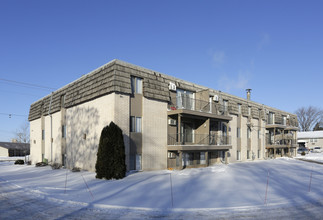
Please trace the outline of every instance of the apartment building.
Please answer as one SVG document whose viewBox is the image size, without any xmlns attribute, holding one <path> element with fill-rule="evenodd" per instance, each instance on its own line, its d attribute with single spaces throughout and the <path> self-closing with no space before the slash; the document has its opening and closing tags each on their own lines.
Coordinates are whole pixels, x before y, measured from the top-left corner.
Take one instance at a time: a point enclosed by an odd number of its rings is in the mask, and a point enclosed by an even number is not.
<svg viewBox="0 0 323 220">
<path fill-rule="evenodd" d="M 318 131 L 314 131 L 300 132 L 297 133 L 297 139 L 299 144 L 304 147 L 310 150 L 312 150 L 316 147 L 320 147 L 323 151 L 323 131 L 319 130 Z"/>
<path fill-rule="evenodd" d="M 29 116 L 30 125 L 31 153 L 31 159 L 33 163 L 46 159 L 50 162 L 60 163 L 69 168 L 78 167 L 91 171 L 95 170 L 96 157 L 100 135 L 103 127 L 114 121 L 123 131 L 125 147 L 127 170 L 136 170 L 181 169 L 187 167 L 203 167 L 218 163 L 230 163 L 296 155 L 296 134 L 298 124 L 296 115 L 245 99 L 179 79 L 144 68 L 118 60 L 113 60 L 88 74 L 41 99 L 31 104 Z"/>
</svg>

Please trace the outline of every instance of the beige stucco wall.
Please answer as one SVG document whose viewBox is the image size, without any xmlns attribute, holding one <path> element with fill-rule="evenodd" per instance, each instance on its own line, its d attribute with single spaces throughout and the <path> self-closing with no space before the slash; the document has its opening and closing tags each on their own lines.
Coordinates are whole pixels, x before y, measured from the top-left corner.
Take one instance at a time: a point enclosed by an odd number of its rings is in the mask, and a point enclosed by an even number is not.
<svg viewBox="0 0 323 220">
<path fill-rule="evenodd" d="M 257 160 L 258 146 L 258 120 L 254 119 L 251 119 L 251 125 L 252 123 L 251 132 L 251 146 L 250 159 L 253 160 L 253 159 Z"/>
<path fill-rule="evenodd" d="M 233 118 L 232 119 L 229 123 L 231 130 L 230 134 L 231 138 L 232 149 L 229 150 L 230 154 L 230 158 L 229 156 L 228 161 L 230 163 L 236 162 L 237 156 L 237 129 L 238 125 L 237 124 L 238 122 L 237 117 L 239 116 L 235 115 L 229 115 Z"/>
<path fill-rule="evenodd" d="M 41 161 L 42 157 L 41 152 L 41 120 L 40 118 L 30 122 L 30 159 L 33 164 L 34 164 Z"/>
<path fill-rule="evenodd" d="M 253 153 L 254 155 L 254 160 L 260 160 L 264 159 L 265 139 L 265 124 L 261 119 L 260 124 L 258 119 L 251 119 L 251 124 L 253 125 L 251 130 L 251 138 L 250 159 L 247 159 L 248 140 L 247 137 L 247 126 L 248 118 L 246 117 L 241 117 L 241 135 L 240 133 L 241 141 L 241 160 L 238 161 L 245 161 L 252 160 Z M 238 120 L 238 116 L 236 115 L 229 115 L 233 118 L 232 119 L 229 123 L 231 130 L 230 134 L 231 136 L 232 149 L 230 149 L 230 157 L 228 161 L 229 163 L 233 163 L 238 162 L 237 157 L 237 134 Z M 258 150 L 259 146 L 258 133 L 259 128 L 261 130 L 260 141 L 261 151 L 260 158 L 258 158 Z"/>
<path fill-rule="evenodd" d="M 112 121 L 113 121 L 123 130 L 126 154 L 128 156 L 129 148 L 129 107 L 130 97 L 128 96 L 113 93 L 108 95 L 107 95 L 71 108 L 66 109 L 66 165 L 68 168 L 79 167 L 86 170 L 95 171 L 95 167 L 98 145 L 102 129 Z M 51 123 L 50 116 L 46 116 L 44 119 L 45 137 L 45 146 L 44 157 L 50 162 L 62 163 L 62 154 L 61 150 L 62 144 L 62 137 L 61 112 L 52 114 L 52 132 L 53 142 L 51 148 Z M 42 130 L 41 123 L 41 119 L 37 119 L 30 122 L 31 157 L 32 163 L 40 162 L 42 158 L 41 145 L 42 142 L 41 137 Z M 129 158 L 126 156 L 126 164 L 129 165 Z"/>
<path fill-rule="evenodd" d="M 167 108 L 167 103 L 163 102 L 156 101 L 145 98 L 143 98 L 143 108 L 142 131 L 142 170 L 150 170 L 167 169 Z"/>
<path fill-rule="evenodd" d="M 66 140 L 66 149 L 67 159 L 66 164 L 68 168 L 79 167 L 86 170 L 95 171 L 95 166 L 99 141 L 102 129 L 110 123 L 114 118 L 114 111 L 115 95 L 114 93 L 79 105 L 66 109 L 66 131 L 67 135 Z"/>
<path fill-rule="evenodd" d="M 130 158 L 129 159 L 130 151 L 130 142 L 129 138 L 130 134 L 130 96 L 118 94 L 115 94 L 115 98 L 114 117 L 114 122 L 121 128 L 123 132 L 125 149 L 126 159 L 127 170 L 129 170 Z"/>
<path fill-rule="evenodd" d="M 0 156 L 4 157 L 8 157 L 9 156 L 8 151 L 8 149 L 0 146 Z"/>
<path fill-rule="evenodd" d="M 52 129 L 53 145 L 52 149 L 50 151 L 52 150 L 53 151 L 50 157 L 49 156 L 49 161 L 51 161 L 55 163 L 62 163 L 61 149 L 62 133 L 61 128 L 62 130 L 61 123 L 61 112 L 57 112 L 52 115 Z M 49 128 L 50 126 L 50 125 L 48 126 Z M 45 127 L 47 128 L 47 126 Z M 49 130 L 48 128 L 47 130 Z"/>
<path fill-rule="evenodd" d="M 241 117 L 241 161 L 246 161 L 247 159 L 247 148 L 248 144 L 247 133 L 247 124 L 248 118 L 246 117 Z"/>
</svg>

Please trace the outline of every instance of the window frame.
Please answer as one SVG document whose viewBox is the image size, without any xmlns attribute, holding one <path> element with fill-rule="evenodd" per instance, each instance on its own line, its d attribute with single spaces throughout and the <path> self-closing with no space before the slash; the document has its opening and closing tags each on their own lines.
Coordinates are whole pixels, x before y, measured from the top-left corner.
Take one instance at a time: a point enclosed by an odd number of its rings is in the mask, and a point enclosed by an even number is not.
<svg viewBox="0 0 323 220">
<path fill-rule="evenodd" d="M 136 116 L 130 116 L 130 132 L 139 133 L 143 132 L 142 131 L 142 117 Z"/>
<path fill-rule="evenodd" d="M 138 77 L 134 76 L 131 76 L 131 90 L 132 94 L 143 94 L 143 78 Z"/>
<path fill-rule="evenodd" d="M 42 129 L 42 131 L 41 136 L 43 142 L 45 139 L 45 129 Z"/>
</svg>

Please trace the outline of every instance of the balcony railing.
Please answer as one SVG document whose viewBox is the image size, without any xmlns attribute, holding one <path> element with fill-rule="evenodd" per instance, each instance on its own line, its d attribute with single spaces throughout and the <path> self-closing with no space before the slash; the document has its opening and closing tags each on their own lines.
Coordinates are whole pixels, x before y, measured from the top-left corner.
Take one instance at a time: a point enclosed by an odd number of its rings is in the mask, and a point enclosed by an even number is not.
<svg viewBox="0 0 323 220">
<path fill-rule="evenodd" d="M 207 101 L 196 99 L 191 98 L 186 96 L 177 96 L 176 99 L 176 103 L 172 103 L 167 107 L 171 110 L 183 109 L 197 111 L 216 114 L 221 115 L 228 113 L 229 110 L 231 106 L 226 106 L 222 104 Z"/>
<path fill-rule="evenodd" d="M 270 138 L 266 138 L 266 144 L 269 145 L 289 145 L 291 146 L 297 144 L 297 140 L 293 139 L 285 139 L 273 140 Z"/>
<path fill-rule="evenodd" d="M 203 134 L 189 134 L 191 135 L 184 134 L 180 133 L 182 134 L 169 134 L 168 137 L 168 145 L 229 145 L 231 144 L 231 140 L 230 136 L 215 135 Z"/>
</svg>

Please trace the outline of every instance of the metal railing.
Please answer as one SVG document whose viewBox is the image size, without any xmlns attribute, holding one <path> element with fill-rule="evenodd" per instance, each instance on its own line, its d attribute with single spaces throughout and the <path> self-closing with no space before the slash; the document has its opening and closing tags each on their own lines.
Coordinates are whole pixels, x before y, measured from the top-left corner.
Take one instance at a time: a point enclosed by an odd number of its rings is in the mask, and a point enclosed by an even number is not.
<svg viewBox="0 0 323 220">
<path fill-rule="evenodd" d="M 266 144 L 269 145 L 292 145 L 290 146 L 297 144 L 297 140 L 293 139 L 285 139 L 273 140 L 270 138 L 266 138 Z"/>
<path fill-rule="evenodd" d="M 218 135 L 200 134 L 187 134 L 179 133 L 181 134 L 176 133 L 178 134 L 168 134 L 168 145 L 230 145 L 231 143 L 231 137 L 229 136 Z"/>
<path fill-rule="evenodd" d="M 176 103 L 170 103 L 168 107 L 171 110 L 183 109 L 197 111 L 209 113 L 213 113 L 219 115 L 223 115 L 228 114 L 229 110 L 231 109 L 231 105 L 226 106 L 222 104 L 206 101 L 204 100 L 194 99 L 187 96 L 177 96 L 176 99 Z"/>
</svg>

